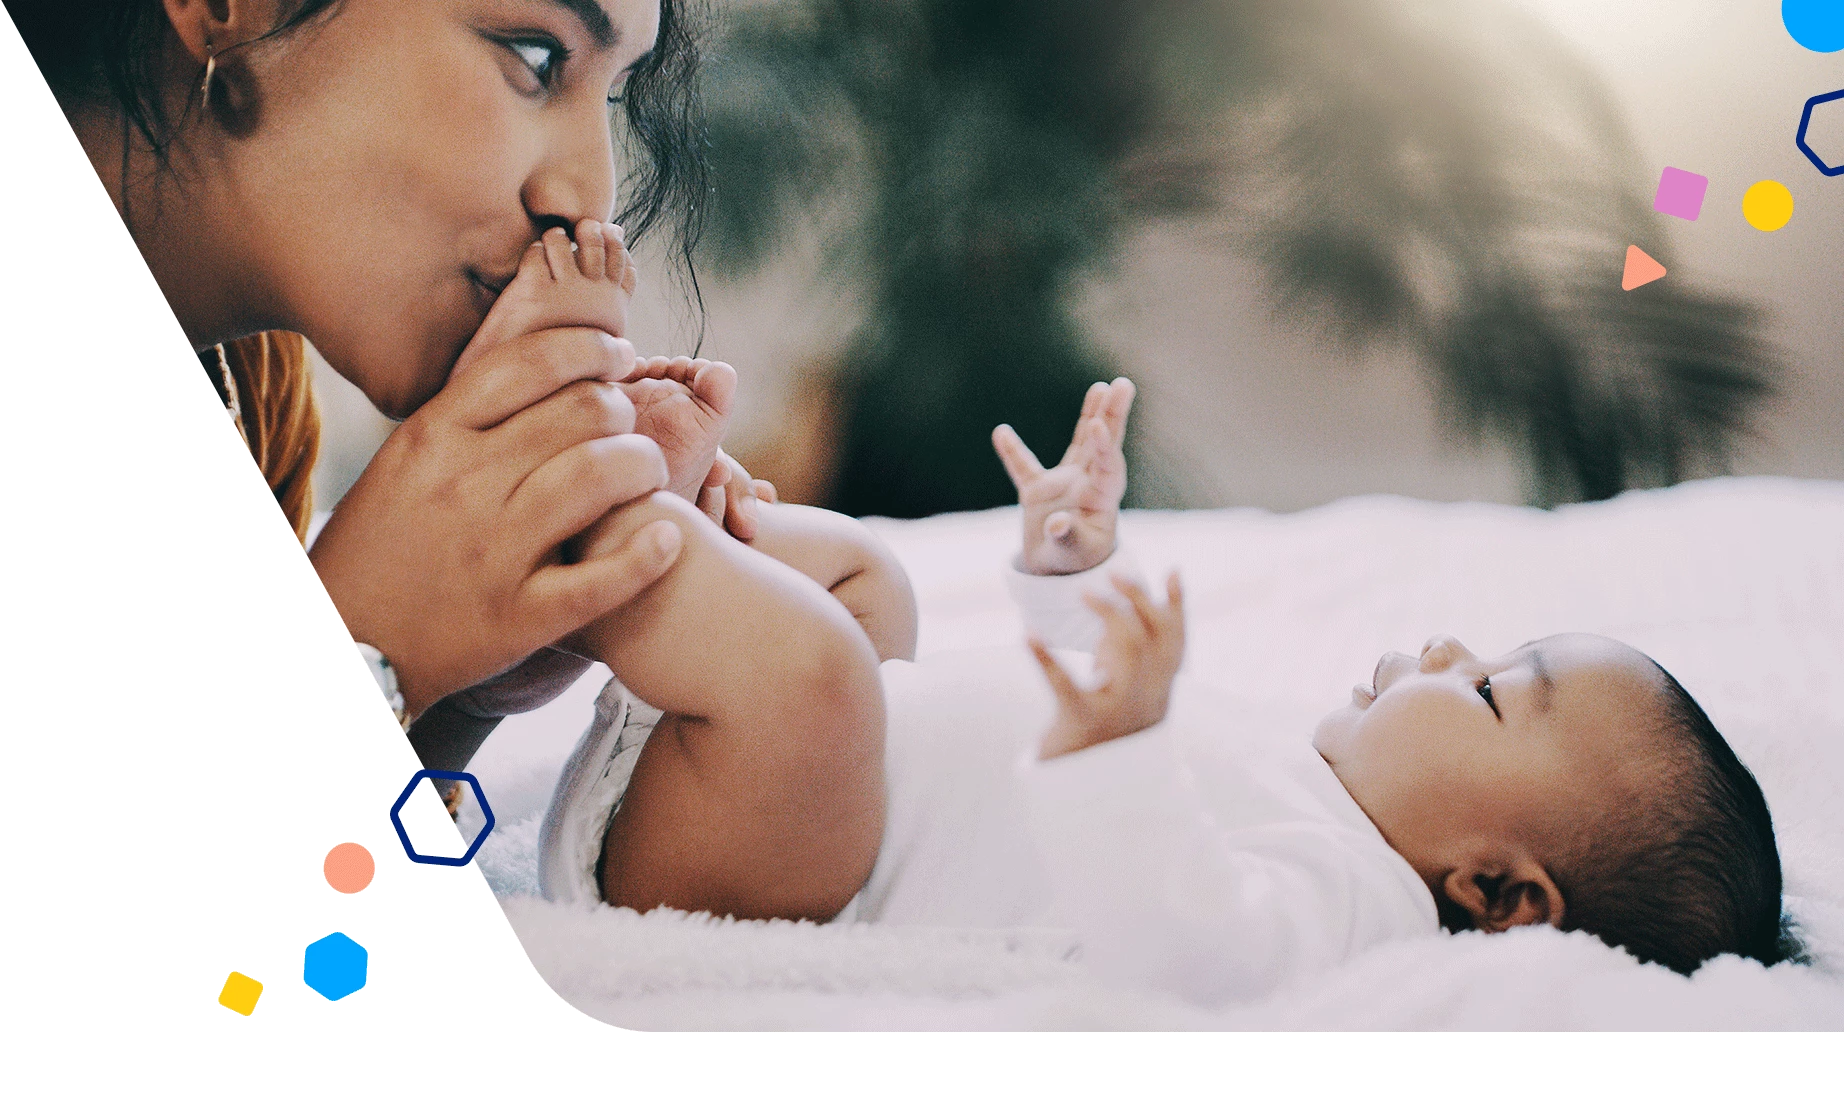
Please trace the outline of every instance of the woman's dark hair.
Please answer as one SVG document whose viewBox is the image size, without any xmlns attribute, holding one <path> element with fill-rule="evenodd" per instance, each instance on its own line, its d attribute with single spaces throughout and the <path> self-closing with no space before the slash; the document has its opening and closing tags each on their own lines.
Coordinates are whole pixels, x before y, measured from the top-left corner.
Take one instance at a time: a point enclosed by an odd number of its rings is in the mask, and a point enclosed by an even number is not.
<svg viewBox="0 0 1844 1112">
<path fill-rule="evenodd" d="M 621 105 L 635 157 L 623 194 L 626 202 L 617 216 L 632 245 L 664 225 L 670 232 L 669 250 L 697 289 L 690 261 L 704 225 L 710 188 L 699 85 L 702 0 L 660 0 L 660 24 L 656 46 L 629 75 Z M 158 155 L 164 155 L 173 137 L 175 123 L 162 100 L 159 67 L 169 20 L 160 0 L 5 0 L 5 5 L 53 91 L 65 102 L 113 105 Z M 336 13 L 341 0 L 298 0 L 284 4 L 278 24 L 256 42 L 279 38 Z"/>
</svg>

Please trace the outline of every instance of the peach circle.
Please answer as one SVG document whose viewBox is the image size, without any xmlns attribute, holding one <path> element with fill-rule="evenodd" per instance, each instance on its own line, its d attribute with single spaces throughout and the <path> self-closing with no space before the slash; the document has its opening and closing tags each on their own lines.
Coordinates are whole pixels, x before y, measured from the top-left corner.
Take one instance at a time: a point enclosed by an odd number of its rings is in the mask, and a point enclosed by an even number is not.
<svg viewBox="0 0 1844 1112">
<path fill-rule="evenodd" d="M 341 893 L 352 894 L 364 890 L 371 882 L 376 871 L 373 856 L 361 845 L 354 843 L 344 843 L 334 847 L 326 856 L 323 868 L 325 877 L 330 886 Z"/>
</svg>

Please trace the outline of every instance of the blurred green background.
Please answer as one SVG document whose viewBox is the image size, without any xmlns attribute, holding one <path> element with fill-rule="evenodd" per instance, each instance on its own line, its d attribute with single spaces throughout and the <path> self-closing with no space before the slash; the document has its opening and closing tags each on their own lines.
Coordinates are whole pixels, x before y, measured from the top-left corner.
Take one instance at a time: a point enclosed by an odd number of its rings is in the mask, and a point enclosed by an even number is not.
<svg viewBox="0 0 1844 1112">
<path fill-rule="evenodd" d="M 643 351 L 682 351 L 706 325 L 706 354 L 737 363 L 744 382 L 731 448 L 790 495 L 856 514 L 915 516 L 1010 503 L 1013 495 L 988 446 L 992 425 L 1009 421 L 1043 457 L 1060 454 L 1087 383 L 1126 373 L 1143 387 L 1131 440 L 1134 505 L 1299 507 L 1362 491 L 1556 504 L 1734 470 L 1844 478 L 1844 391 L 1837 344 L 1844 300 L 1835 281 L 1844 181 L 1822 179 L 1791 144 L 1804 97 L 1844 84 L 1844 70 L 1790 42 L 1772 4 L 1478 0 L 753 0 L 721 5 L 706 89 L 718 183 L 700 269 L 709 315 L 700 321 L 665 268 L 652 265 L 633 335 Z M 1711 176 L 1704 217 L 1693 224 L 1653 213 L 1652 191 L 1665 164 Z M 1800 206 L 1787 230 L 1766 236 L 1741 223 L 1740 193 L 1762 177 L 1789 184 Z M 354 445 L 331 444 L 322 484 L 335 489 L 365 449 L 364 415 L 330 389 L 326 404 Z M 1627 294 L 1618 283 L 1629 242 L 1671 267 L 1669 278 Z"/>
</svg>

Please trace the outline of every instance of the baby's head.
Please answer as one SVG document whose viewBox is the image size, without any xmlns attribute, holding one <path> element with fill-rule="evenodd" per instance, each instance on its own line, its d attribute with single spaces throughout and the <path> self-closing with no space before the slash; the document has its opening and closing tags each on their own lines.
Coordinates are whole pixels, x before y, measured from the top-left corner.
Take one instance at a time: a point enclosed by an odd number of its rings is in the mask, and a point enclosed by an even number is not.
<svg viewBox="0 0 1844 1112">
<path fill-rule="evenodd" d="M 1352 701 L 1321 720 L 1314 744 L 1383 835 L 1429 885 L 1446 927 L 1495 931 L 1536 922 L 1590 932 L 1641 957 L 1686 973 L 1719 953 L 1738 953 L 1770 964 L 1779 954 L 1781 873 L 1768 809 L 1758 786 L 1695 701 L 1651 658 L 1613 639 L 1569 633 L 1530 643 L 1498 659 L 1479 660 L 1452 638 L 1434 637 L 1417 658 L 1393 652 L 1380 659 L 1370 685 L 1355 688 Z"/>
</svg>

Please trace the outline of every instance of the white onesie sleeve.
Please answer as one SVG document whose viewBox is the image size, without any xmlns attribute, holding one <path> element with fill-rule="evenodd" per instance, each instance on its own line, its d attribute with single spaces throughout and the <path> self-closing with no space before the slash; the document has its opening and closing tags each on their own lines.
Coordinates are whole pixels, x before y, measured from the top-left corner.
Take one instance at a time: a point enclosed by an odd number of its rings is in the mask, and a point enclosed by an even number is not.
<svg viewBox="0 0 1844 1112">
<path fill-rule="evenodd" d="M 1119 545 L 1115 551 L 1104 563 L 1080 573 L 1040 576 L 1023 572 L 1016 557 L 1006 569 L 1006 580 L 1009 593 L 1021 609 L 1027 630 L 1044 641 L 1051 648 L 1092 652 L 1099 643 L 1103 628 L 1100 619 L 1082 603 L 1085 592 L 1105 596 L 1116 593 L 1109 579 L 1117 574 L 1142 583 L 1143 579 L 1130 552 Z"/>
<path fill-rule="evenodd" d="M 1403 934 L 1426 932 L 1428 915 L 1406 891 L 1399 876 L 1352 832 L 1328 822 L 1280 822 L 1228 830 L 1215 824 L 1179 759 L 1169 721 L 1142 733 L 1044 762 L 1027 750 L 1017 768 L 1037 845 L 1058 898 L 1082 938 L 1085 963 L 1107 980 L 1162 990 L 1204 1007 L 1257 999 L 1297 977 L 1334 966 L 1365 947 Z"/>
</svg>

